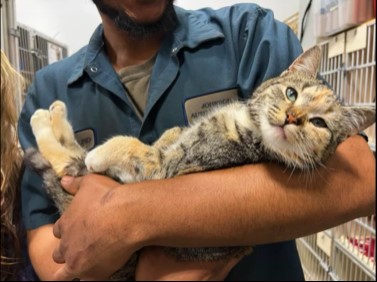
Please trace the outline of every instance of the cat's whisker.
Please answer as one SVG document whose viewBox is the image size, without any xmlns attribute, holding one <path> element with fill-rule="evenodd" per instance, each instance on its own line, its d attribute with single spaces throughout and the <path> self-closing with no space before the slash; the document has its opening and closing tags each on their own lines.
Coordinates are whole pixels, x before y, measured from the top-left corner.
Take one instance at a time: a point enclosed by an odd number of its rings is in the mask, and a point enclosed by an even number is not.
<svg viewBox="0 0 377 282">
<path fill-rule="evenodd" d="M 325 182 L 327 182 L 327 179 L 321 174 L 319 169 L 317 167 L 314 171 L 313 169 L 313 173 L 315 171 L 316 173 L 317 171 L 316 176 L 318 176 Z"/>
<path fill-rule="evenodd" d="M 321 162 L 319 162 L 318 165 L 319 166 L 327 170 L 330 169 L 330 168 L 326 166 L 326 165 Z"/>
<path fill-rule="evenodd" d="M 336 169 L 333 167 L 326 166 L 325 164 L 321 163 L 319 164 L 325 169 L 330 172 L 330 173 L 335 171 Z"/>
<path fill-rule="evenodd" d="M 288 178 L 287 182 L 289 182 L 292 177 L 292 174 L 293 176 L 295 169 L 296 171 L 296 166 L 292 166 L 294 167 L 289 167 L 291 168 L 291 172 Z M 288 167 L 287 168 L 288 170 Z"/>
</svg>

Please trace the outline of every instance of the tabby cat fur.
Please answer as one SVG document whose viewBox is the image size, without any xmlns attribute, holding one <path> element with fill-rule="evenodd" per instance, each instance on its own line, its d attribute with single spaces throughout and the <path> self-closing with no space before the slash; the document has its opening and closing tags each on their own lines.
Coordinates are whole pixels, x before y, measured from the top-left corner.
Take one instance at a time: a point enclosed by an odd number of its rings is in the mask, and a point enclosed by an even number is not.
<svg viewBox="0 0 377 282">
<path fill-rule="evenodd" d="M 332 89 L 317 77 L 321 51 L 319 47 L 315 46 L 304 53 L 295 60 L 290 67 L 279 76 L 266 81 L 257 88 L 249 100 L 236 102 L 216 109 L 187 127 L 176 127 L 167 131 L 152 145 L 144 144 L 134 137 L 116 136 L 89 152 L 80 147 L 75 139 L 72 128 L 67 119 L 67 110 L 63 101 L 55 101 L 48 110 L 38 109 L 31 118 L 31 124 L 39 149 L 28 149 L 25 158 L 31 167 L 42 175 L 45 187 L 61 212 L 65 210 L 73 198 L 60 187 L 59 179 L 65 175 L 83 175 L 89 172 L 105 174 L 123 183 L 139 182 L 144 180 L 169 178 L 185 174 L 266 161 L 272 161 L 284 164 L 290 169 L 311 170 L 324 165 L 325 161 L 332 155 L 340 142 L 375 123 L 375 106 L 344 106 L 337 98 Z M 221 247 L 217 248 L 165 248 L 170 254 L 181 260 L 213 260 L 226 259 L 232 256 L 243 256 L 251 251 L 251 247 Z M 115 279 L 132 279 L 132 270 L 137 259 L 135 254 L 126 271 Z"/>
</svg>

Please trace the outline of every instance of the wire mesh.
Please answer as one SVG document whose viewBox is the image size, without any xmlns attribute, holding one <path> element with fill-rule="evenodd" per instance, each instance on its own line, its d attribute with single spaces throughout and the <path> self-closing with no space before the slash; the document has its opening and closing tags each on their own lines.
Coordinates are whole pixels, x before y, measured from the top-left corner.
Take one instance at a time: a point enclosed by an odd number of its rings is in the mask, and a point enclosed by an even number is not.
<svg viewBox="0 0 377 282">
<path fill-rule="evenodd" d="M 19 70 L 25 79 L 26 89 L 30 85 L 34 78 L 35 73 L 40 69 L 49 64 L 64 58 L 68 53 L 67 47 L 60 43 L 27 26 L 20 24 L 17 25 L 18 36 L 19 67 Z"/>
<path fill-rule="evenodd" d="M 359 218 L 325 231 L 297 239 L 296 243 L 305 275 L 306 280 L 327 281 L 376 281 L 376 264 L 375 260 L 376 250 L 376 215 Z M 348 52 L 346 41 L 344 51 L 330 57 L 330 41 L 321 42 L 322 50 L 322 58 L 320 72 L 324 78 L 333 88 L 341 100 L 347 104 L 376 104 L 376 85 L 375 28 L 375 19 L 373 21 L 366 23 L 366 47 Z M 375 152 L 375 124 L 364 131 L 368 136 L 370 146 Z"/>
</svg>

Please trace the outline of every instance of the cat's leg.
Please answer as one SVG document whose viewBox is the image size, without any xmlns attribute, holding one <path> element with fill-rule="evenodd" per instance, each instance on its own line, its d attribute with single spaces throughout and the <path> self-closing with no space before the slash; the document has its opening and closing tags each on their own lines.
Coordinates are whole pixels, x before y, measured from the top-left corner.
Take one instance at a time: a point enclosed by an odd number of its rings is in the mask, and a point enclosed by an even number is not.
<svg viewBox="0 0 377 282">
<path fill-rule="evenodd" d="M 177 141 L 177 140 L 182 134 L 182 130 L 183 132 L 184 128 L 178 127 L 174 127 L 164 132 L 161 136 L 153 145 L 156 148 L 160 149 L 164 149 L 168 147 L 170 145 Z"/>
<path fill-rule="evenodd" d="M 35 112 L 31 118 L 30 122 L 32 129 L 34 135 L 40 152 L 51 164 L 54 170 L 60 178 L 62 176 L 65 174 L 65 168 L 70 161 L 75 155 L 72 151 L 61 145 L 61 144 L 56 138 L 53 131 L 51 123 L 51 116 L 48 110 L 39 109 Z"/>
<path fill-rule="evenodd" d="M 58 100 L 51 104 L 49 109 L 51 118 L 51 123 L 52 129 L 56 138 L 63 146 L 79 155 L 84 155 L 85 151 L 77 142 L 74 136 L 73 128 L 72 127 L 67 119 L 67 110 L 65 104 L 61 101 Z"/>
<path fill-rule="evenodd" d="M 102 145 L 89 152 L 85 159 L 85 163 L 89 171 L 92 172 L 104 173 L 125 183 L 135 182 L 147 179 L 153 179 L 160 178 L 162 157 L 160 150 L 152 146 L 149 146 L 141 142 L 137 139 L 133 137 L 121 136 L 117 136 L 110 139 Z"/>
</svg>

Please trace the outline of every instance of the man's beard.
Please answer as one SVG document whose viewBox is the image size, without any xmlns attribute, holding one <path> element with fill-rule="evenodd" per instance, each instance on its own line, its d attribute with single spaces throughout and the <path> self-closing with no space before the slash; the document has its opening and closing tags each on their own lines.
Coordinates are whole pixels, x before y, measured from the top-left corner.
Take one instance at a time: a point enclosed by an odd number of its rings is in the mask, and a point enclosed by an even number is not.
<svg viewBox="0 0 377 282">
<path fill-rule="evenodd" d="M 177 17 L 174 8 L 173 4 L 174 0 L 169 0 L 165 10 L 161 18 L 155 22 L 145 24 L 136 22 L 131 18 L 122 10 L 110 6 L 105 4 L 103 0 L 92 0 L 97 7 L 99 11 L 106 15 L 122 30 L 126 31 L 128 34 L 136 39 L 148 38 L 149 37 L 156 34 L 170 32 L 176 27 L 177 23 Z"/>
</svg>

